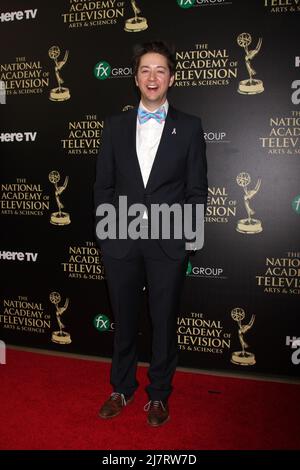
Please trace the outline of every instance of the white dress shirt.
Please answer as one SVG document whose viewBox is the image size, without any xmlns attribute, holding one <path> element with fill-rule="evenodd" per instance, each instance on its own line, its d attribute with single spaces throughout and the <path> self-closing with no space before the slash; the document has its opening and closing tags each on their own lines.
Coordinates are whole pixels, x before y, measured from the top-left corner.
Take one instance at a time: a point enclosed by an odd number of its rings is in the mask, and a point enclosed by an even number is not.
<svg viewBox="0 0 300 470">
<path fill-rule="evenodd" d="M 146 187 L 154 161 L 161 138 L 165 123 L 164 120 L 161 124 L 152 118 L 141 125 L 137 117 L 136 138 L 136 151 L 145 188 Z M 139 106 L 148 112 L 154 112 L 158 110 L 150 111 L 140 102 Z M 169 105 L 167 100 L 163 105 L 167 114 Z M 143 215 L 143 219 L 148 218 L 146 212 Z"/>
<path fill-rule="evenodd" d="M 141 125 L 137 117 L 136 140 L 136 147 L 138 159 L 142 175 L 144 186 L 146 187 L 160 141 L 164 127 L 165 121 L 161 123 L 152 118 Z M 169 106 L 167 100 L 163 105 L 167 114 Z M 140 103 L 139 107 L 149 112 L 154 112 L 158 110 L 151 111 L 144 107 L 145 106 Z M 158 109 L 162 107 L 160 106 Z"/>
</svg>

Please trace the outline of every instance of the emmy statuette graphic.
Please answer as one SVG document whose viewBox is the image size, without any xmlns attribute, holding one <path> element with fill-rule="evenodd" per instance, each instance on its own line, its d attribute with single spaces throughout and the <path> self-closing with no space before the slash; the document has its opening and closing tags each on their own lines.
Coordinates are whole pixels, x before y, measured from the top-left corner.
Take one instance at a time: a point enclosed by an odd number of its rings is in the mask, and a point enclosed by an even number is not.
<svg viewBox="0 0 300 470">
<path fill-rule="evenodd" d="M 249 218 L 244 219 L 240 219 L 237 224 L 236 230 L 241 233 L 248 234 L 256 234 L 262 232 L 263 228 L 260 220 L 251 217 L 256 213 L 250 206 L 250 201 L 256 194 L 259 191 L 261 183 L 261 179 L 258 179 L 257 183 L 254 189 L 249 190 L 248 187 L 251 182 L 251 178 L 248 173 L 242 172 L 237 176 L 236 180 L 238 185 L 243 188 L 244 192 L 244 202 L 248 217 Z"/>
<path fill-rule="evenodd" d="M 135 0 L 131 0 L 131 5 L 135 16 L 126 20 L 124 30 L 127 32 L 140 32 L 147 29 L 148 27 L 147 21 L 145 17 L 138 16 L 141 12 L 141 11 L 138 7 Z"/>
<path fill-rule="evenodd" d="M 237 322 L 239 327 L 238 332 L 239 340 L 242 347 L 242 351 L 237 351 L 233 352 L 231 358 L 231 362 L 238 365 L 247 366 L 254 365 L 256 362 L 254 354 L 246 351 L 248 345 L 244 339 L 244 334 L 253 326 L 255 319 L 255 315 L 252 315 L 250 322 L 247 324 L 242 325 L 242 321 L 245 317 L 245 313 L 242 308 L 236 307 L 231 312 L 231 316 L 233 320 Z"/>
<path fill-rule="evenodd" d="M 57 305 L 61 302 L 61 297 L 59 293 L 57 292 L 52 292 L 49 297 L 50 298 L 50 302 L 54 304 L 56 309 L 56 316 L 59 328 L 59 331 L 53 331 L 52 334 L 51 338 L 52 342 L 60 344 L 70 344 L 72 341 L 69 333 L 65 331 L 64 330 L 65 327 L 60 318 L 65 311 L 67 310 L 69 304 L 69 300 L 67 297 L 64 305 L 60 307 Z"/>
<path fill-rule="evenodd" d="M 259 38 L 257 45 L 255 49 L 249 50 L 248 47 L 252 41 L 252 36 L 248 33 L 242 33 L 237 37 L 237 42 L 239 46 L 244 48 L 245 52 L 245 61 L 247 70 L 249 74 L 249 79 L 243 80 L 239 82 L 238 91 L 239 93 L 249 95 L 262 93 L 264 90 L 263 82 L 260 80 L 252 78 L 257 74 L 251 64 L 251 60 L 257 55 L 260 50 L 262 44 L 262 40 L 263 39 Z"/>
<path fill-rule="evenodd" d="M 58 208 L 58 212 L 54 212 L 51 214 L 50 221 L 51 224 L 61 226 L 70 224 L 71 222 L 69 214 L 66 212 L 61 212 L 64 207 L 60 199 L 60 196 L 67 186 L 68 182 L 68 176 L 66 177 L 64 182 L 62 186 L 58 186 L 57 184 L 60 180 L 60 175 L 58 171 L 53 170 L 49 174 L 49 180 L 55 187 L 55 196 Z"/>
<path fill-rule="evenodd" d="M 58 87 L 51 89 L 50 94 L 50 100 L 55 101 L 65 101 L 70 99 L 70 93 L 68 88 L 60 86 L 65 82 L 60 75 L 60 71 L 68 60 L 69 51 L 67 50 L 65 53 L 63 60 L 59 61 L 57 60 L 60 55 L 60 48 L 57 46 L 52 46 L 48 52 L 50 59 L 54 60 L 55 66 L 55 73 L 58 85 Z"/>
</svg>

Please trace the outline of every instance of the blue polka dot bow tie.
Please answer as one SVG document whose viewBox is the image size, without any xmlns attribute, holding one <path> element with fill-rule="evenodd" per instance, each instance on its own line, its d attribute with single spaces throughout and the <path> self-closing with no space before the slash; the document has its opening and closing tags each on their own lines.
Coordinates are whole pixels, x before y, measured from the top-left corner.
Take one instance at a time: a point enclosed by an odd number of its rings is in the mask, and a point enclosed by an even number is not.
<svg viewBox="0 0 300 470">
<path fill-rule="evenodd" d="M 157 111 L 153 112 L 149 112 L 141 108 L 139 108 L 138 113 L 138 117 L 140 124 L 142 124 L 146 122 L 151 118 L 155 119 L 158 123 L 162 123 L 166 118 L 166 112 L 164 107 L 160 107 Z"/>
</svg>

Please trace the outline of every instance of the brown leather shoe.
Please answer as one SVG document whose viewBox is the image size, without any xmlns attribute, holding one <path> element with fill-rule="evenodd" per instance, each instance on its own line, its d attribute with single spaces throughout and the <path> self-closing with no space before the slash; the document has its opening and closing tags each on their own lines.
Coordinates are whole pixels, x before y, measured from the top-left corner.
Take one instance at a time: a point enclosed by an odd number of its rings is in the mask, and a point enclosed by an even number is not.
<svg viewBox="0 0 300 470">
<path fill-rule="evenodd" d="M 168 405 L 163 403 L 162 401 L 158 401 L 154 400 L 147 403 L 144 408 L 145 411 L 148 411 L 147 421 L 150 426 L 156 427 L 160 426 L 164 424 L 170 419 Z"/>
<path fill-rule="evenodd" d="M 125 406 L 133 401 L 133 395 L 126 400 L 124 394 L 113 392 L 108 400 L 106 400 L 104 404 L 102 406 L 99 412 L 99 416 L 104 419 L 107 419 L 112 418 L 119 415 Z"/>
</svg>

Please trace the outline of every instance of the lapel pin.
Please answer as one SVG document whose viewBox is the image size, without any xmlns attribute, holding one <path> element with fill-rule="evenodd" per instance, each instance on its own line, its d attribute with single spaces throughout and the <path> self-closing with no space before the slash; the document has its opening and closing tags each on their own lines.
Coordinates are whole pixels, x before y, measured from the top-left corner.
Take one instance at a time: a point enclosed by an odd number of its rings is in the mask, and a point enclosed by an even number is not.
<svg viewBox="0 0 300 470">
<path fill-rule="evenodd" d="M 176 134 L 176 128 L 173 128 L 172 135 L 175 134 Z"/>
</svg>

